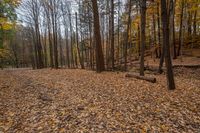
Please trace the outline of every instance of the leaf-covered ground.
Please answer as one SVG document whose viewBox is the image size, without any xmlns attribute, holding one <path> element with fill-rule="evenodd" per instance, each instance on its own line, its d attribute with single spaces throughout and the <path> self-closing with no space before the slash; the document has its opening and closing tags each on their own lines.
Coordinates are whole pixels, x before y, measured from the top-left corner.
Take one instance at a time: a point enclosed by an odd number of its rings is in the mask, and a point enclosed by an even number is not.
<svg viewBox="0 0 200 133">
<path fill-rule="evenodd" d="M 98 74 L 92 71 L 80 70 L 52 70 L 48 69 L 38 70 L 8 70 L 0 71 L 0 132 L 56 132 L 93 133 L 100 132 L 115 133 L 144 131 L 173 132 L 200 133 L 200 69 L 192 70 L 181 68 L 175 70 L 175 77 L 177 88 L 175 91 L 168 91 L 166 87 L 166 82 L 165 75 L 156 75 L 158 82 L 155 84 L 149 83 L 145 81 L 134 79 L 129 79 L 124 77 L 125 73 L 109 72 Z"/>
</svg>

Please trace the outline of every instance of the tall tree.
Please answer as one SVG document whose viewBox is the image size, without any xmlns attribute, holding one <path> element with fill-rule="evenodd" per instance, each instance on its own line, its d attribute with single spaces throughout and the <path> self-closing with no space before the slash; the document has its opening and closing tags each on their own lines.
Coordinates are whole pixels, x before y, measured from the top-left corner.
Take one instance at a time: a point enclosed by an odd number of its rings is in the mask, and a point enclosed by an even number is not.
<svg viewBox="0 0 200 133">
<path fill-rule="evenodd" d="M 58 4 L 56 0 L 50 0 L 50 8 L 52 24 L 53 38 L 54 54 L 54 63 L 56 70 L 58 67 L 58 34 L 57 29 L 58 31 L 58 25 L 57 23 L 58 19 L 57 21 L 58 13 L 57 4 Z"/>
<path fill-rule="evenodd" d="M 176 59 L 177 58 L 176 49 L 176 45 L 175 30 L 175 10 L 176 0 L 170 0 L 170 6 L 169 10 L 170 20 L 170 24 L 169 24 L 171 28 L 170 29 L 170 41 L 171 47 L 173 48 L 172 52 L 173 50 L 173 58 Z"/>
<path fill-rule="evenodd" d="M 182 41 L 183 37 L 183 18 L 184 14 L 185 0 L 182 0 L 181 3 L 181 7 L 180 20 L 179 36 L 179 43 L 178 48 L 177 55 L 180 56 L 182 48 L 183 40 Z"/>
<path fill-rule="evenodd" d="M 46 14 L 45 14 L 47 23 L 48 35 L 49 49 L 50 63 L 50 67 L 53 68 L 54 67 L 53 54 L 53 45 L 52 41 L 51 26 L 52 26 L 51 23 L 51 18 L 50 14 L 49 3 L 46 2 L 48 1 L 44 1 L 43 6 L 44 10 Z"/>
<path fill-rule="evenodd" d="M 112 69 L 114 69 L 114 65 L 115 61 L 114 56 L 115 56 L 114 52 L 115 54 L 114 45 L 114 0 L 111 0 L 111 57 L 112 65 Z"/>
<path fill-rule="evenodd" d="M 31 11 L 32 20 L 34 25 L 33 28 L 33 32 L 35 36 L 35 47 L 37 59 L 36 61 L 37 63 L 37 68 L 39 68 L 39 69 L 44 67 L 43 61 L 42 46 L 41 41 L 40 26 L 39 18 L 40 14 L 41 6 L 40 2 L 37 0 L 31 0 L 30 3 L 27 1 L 27 6 L 29 6 L 24 8 L 26 8 L 30 7 Z"/>
<path fill-rule="evenodd" d="M 125 43 L 124 56 L 125 60 L 124 64 L 125 62 L 124 69 L 126 72 L 127 70 L 127 51 L 128 43 L 129 33 L 131 21 L 131 13 L 132 5 L 131 1 L 133 0 L 129 0 L 129 4 L 128 17 L 127 27 L 126 36 L 125 41 L 126 39 Z"/>
<path fill-rule="evenodd" d="M 154 47 L 157 47 L 156 45 L 157 41 L 156 34 L 156 24 L 155 15 L 154 11 L 152 16 L 153 22 L 153 34 L 154 38 L 153 36 L 154 40 L 153 38 L 154 42 Z M 155 48 L 156 59 L 157 57 L 158 59 L 158 53 L 157 48 Z"/>
<path fill-rule="evenodd" d="M 141 23 L 140 27 L 141 27 L 140 35 L 141 39 L 140 37 L 141 47 L 140 63 L 140 75 L 143 76 L 144 76 L 144 56 L 146 41 L 146 34 L 145 36 L 146 32 L 145 30 L 146 24 L 146 0 L 141 0 L 140 4 L 141 8 L 140 6 L 141 10 L 140 8 L 141 16 L 141 20 L 140 25 Z"/>
<path fill-rule="evenodd" d="M 78 32 L 78 23 L 77 12 L 75 13 L 76 21 L 76 39 L 77 49 L 79 61 L 82 69 L 84 69 L 84 63 L 82 58 L 81 57 L 79 45 Z"/>
<path fill-rule="evenodd" d="M 175 89 L 174 75 L 173 72 L 171 58 L 170 53 L 169 38 L 169 15 L 167 11 L 167 5 L 165 0 L 161 0 L 161 14 L 162 22 L 163 38 L 163 44 L 165 48 L 165 62 L 167 70 L 167 79 L 168 89 L 172 90 Z"/>
<path fill-rule="evenodd" d="M 101 38 L 100 29 L 99 18 L 99 14 L 98 9 L 97 0 L 92 0 L 92 2 L 91 0 L 93 9 L 94 25 L 94 34 L 95 38 L 96 50 L 96 70 L 97 72 L 101 72 L 105 70 L 104 62 L 104 58 L 101 44 Z"/>
<path fill-rule="evenodd" d="M 156 4 L 157 12 L 157 26 L 158 34 L 157 32 L 158 36 L 158 40 L 159 52 L 159 57 L 161 57 L 161 35 L 160 30 L 161 32 L 160 25 L 160 7 L 159 9 L 160 5 L 159 1 L 157 1 L 157 6 Z"/>
</svg>

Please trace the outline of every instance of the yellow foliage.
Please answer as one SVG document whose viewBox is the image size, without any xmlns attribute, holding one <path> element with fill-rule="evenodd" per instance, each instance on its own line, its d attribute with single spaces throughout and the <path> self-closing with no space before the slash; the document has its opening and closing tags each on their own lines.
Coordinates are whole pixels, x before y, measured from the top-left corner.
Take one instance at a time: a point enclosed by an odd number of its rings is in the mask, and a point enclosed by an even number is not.
<svg viewBox="0 0 200 133">
<path fill-rule="evenodd" d="M 0 59 L 5 59 L 9 57 L 10 56 L 10 52 L 8 50 L 4 49 L 0 49 Z"/>
<path fill-rule="evenodd" d="M 0 23 L 3 23 L 7 21 L 7 18 L 3 17 L 0 17 Z"/>
<path fill-rule="evenodd" d="M 6 22 L 8 23 L 4 23 L 2 26 L 3 30 L 8 30 L 12 29 L 13 25 L 12 23 Z"/>
<path fill-rule="evenodd" d="M 6 3 L 11 4 L 15 6 L 19 5 L 21 1 L 22 0 L 2 0 Z"/>
<path fill-rule="evenodd" d="M 13 26 L 15 22 L 11 22 L 8 17 L 9 16 L 5 16 L 3 11 L 2 13 L 1 11 L 0 16 L 0 27 L 1 25 L 0 29 L 3 30 L 8 30 L 12 29 Z M 9 9 L 10 6 L 15 8 L 20 4 L 21 0 L 2 0 L 1 3 L 1 5 L 2 3 L 1 8 L 3 7 L 7 8 L 5 9 L 9 11 L 6 12 L 10 12 L 12 12 L 12 10 L 10 11 L 10 7 Z"/>
</svg>

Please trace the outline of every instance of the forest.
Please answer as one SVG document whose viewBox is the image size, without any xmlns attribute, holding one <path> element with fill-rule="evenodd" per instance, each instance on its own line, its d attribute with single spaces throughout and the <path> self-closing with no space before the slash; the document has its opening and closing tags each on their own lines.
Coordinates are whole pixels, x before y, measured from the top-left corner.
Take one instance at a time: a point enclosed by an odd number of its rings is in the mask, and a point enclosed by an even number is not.
<svg viewBox="0 0 200 133">
<path fill-rule="evenodd" d="M 77 133 L 98 132 L 128 132 L 188 132 L 195 133 L 200 132 L 200 11 L 200 0 L 0 0 L 0 114 L 0 132 L 73 132 Z"/>
</svg>

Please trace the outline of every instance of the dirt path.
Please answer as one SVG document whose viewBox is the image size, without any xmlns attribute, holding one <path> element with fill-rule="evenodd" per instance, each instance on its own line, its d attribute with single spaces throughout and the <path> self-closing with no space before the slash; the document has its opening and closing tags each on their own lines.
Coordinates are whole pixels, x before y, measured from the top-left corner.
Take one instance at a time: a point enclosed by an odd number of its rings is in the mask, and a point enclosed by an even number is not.
<svg viewBox="0 0 200 133">
<path fill-rule="evenodd" d="M 0 71 L 0 132 L 76 132 L 74 133 L 83 132 L 118 132 L 147 131 L 146 130 L 164 132 L 200 132 L 200 77 L 198 73 L 200 70 L 190 71 L 180 70 L 176 72 L 176 79 L 177 89 L 174 91 L 169 91 L 165 88 L 166 84 L 165 75 L 157 76 L 158 83 L 154 84 L 139 80 L 133 79 L 128 79 L 124 78 L 124 73 L 110 73 L 106 72 L 101 74 L 96 74 L 95 72 L 83 70 L 55 70 L 45 69 L 43 70 L 12 70 Z"/>
</svg>

